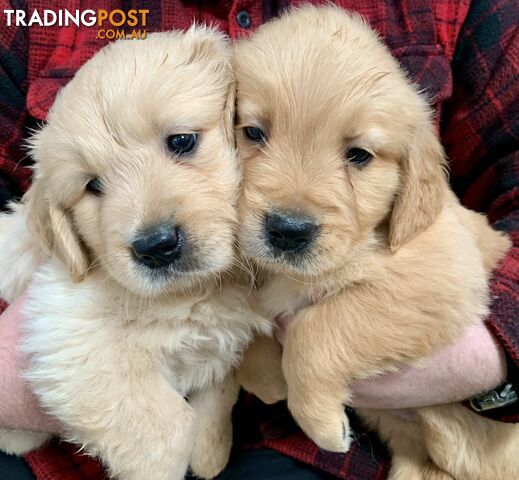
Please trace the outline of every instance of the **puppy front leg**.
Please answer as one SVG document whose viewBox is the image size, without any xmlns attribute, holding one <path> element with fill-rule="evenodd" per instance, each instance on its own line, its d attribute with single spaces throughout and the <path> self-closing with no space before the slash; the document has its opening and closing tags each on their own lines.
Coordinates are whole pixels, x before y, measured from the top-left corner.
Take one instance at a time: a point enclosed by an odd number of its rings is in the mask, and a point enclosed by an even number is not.
<svg viewBox="0 0 519 480">
<path fill-rule="evenodd" d="M 224 469 L 228 462 L 232 445 L 232 410 L 237 400 L 240 386 L 231 372 L 223 382 L 195 393 L 190 400 L 190 404 L 195 411 L 196 421 L 195 439 L 190 462 L 192 472 L 198 477 L 205 479 L 210 479 L 215 477 Z"/>
<path fill-rule="evenodd" d="M 144 378 L 128 391 L 129 397 L 120 399 L 121 411 L 108 416 L 98 437 L 92 438 L 94 449 L 109 466 L 111 474 L 122 480 L 182 480 L 186 473 L 193 444 L 194 424 L 193 411 L 182 396 L 158 379 L 148 383 Z"/>
<path fill-rule="evenodd" d="M 348 363 L 339 352 L 344 350 L 344 346 L 339 350 L 337 344 L 340 340 L 336 319 L 330 316 L 330 309 L 323 304 L 309 307 L 301 311 L 288 328 L 283 354 L 282 365 L 288 388 L 288 407 L 296 421 L 306 434 L 322 449 L 335 452 L 347 452 L 351 443 L 349 421 L 346 414 L 344 405 L 348 399 L 347 383 L 349 378 Z"/>
<path fill-rule="evenodd" d="M 88 380 L 81 378 L 68 379 L 63 385 L 79 388 L 43 393 L 41 389 L 35 388 L 44 401 L 54 399 L 53 411 L 64 424 L 67 439 L 84 447 L 88 453 L 101 459 L 108 468 L 110 475 L 121 480 L 182 480 L 186 473 L 193 443 L 194 423 L 193 410 L 179 393 L 174 391 L 162 377 L 151 371 L 142 371 L 137 374 L 128 372 L 114 376 L 111 366 L 98 369 Z"/>
<path fill-rule="evenodd" d="M 343 453 L 349 446 L 349 429 L 343 406 L 349 399 L 348 385 L 354 380 L 371 377 L 376 374 L 393 369 L 398 365 L 409 360 L 428 357 L 437 346 L 456 334 L 456 330 L 444 323 L 438 323 L 438 315 L 420 311 L 413 302 L 409 302 L 404 294 L 388 298 L 386 291 L 376 292 L 373 287 L 353 286 L 328 298 L 325 302 L 308 307 L 300 311 L 287 330 L 287 337 L 283 354 L 283 370 L 288 386 L 288 405 L 303 430 L 322 448 Z M 373 301 L 379 296 L 387 299 L 383 303 Z"/>
<path fill-rule="evenodd" d="M 243 359 L 236 372 L 237 379 L 241 386 L 247 391 L 252 393 L 265 403 L 270 404 L 286 399 L 287 395 L 287 386 L 282 371 L 282 352 L 281 347 L 274 337 L 270 336 L 258 336 L 246 351 Z"/>
</svg>

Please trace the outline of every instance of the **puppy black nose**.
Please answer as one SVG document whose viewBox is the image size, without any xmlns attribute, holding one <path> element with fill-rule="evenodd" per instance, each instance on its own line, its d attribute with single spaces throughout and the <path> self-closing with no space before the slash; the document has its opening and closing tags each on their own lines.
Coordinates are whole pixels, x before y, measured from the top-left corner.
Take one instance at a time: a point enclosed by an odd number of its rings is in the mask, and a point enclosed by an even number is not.
<svg viewBox="0 0 519 480">
<path fill-rule="evenodd" d="M 181 255 L 182 239 L 181 232 L 178 227 L 166 224 L 162 224 L 148 228 L 140 233 L 131 244 L 131 249 L 136 260 L 140 263 L 150 268 L 158 268 L 167 266 L 175 261 Z"/>
<path fill-rule="evenodd" d="M 315 236 L 317 229 L 317 225 L 309 219 L 296 214 L 267 214 L 265 218 L 265 222 L 268 241 L 274 247 L 283 251 L 299 252 L 306 248 L 311 242 Z"/>
</svg>

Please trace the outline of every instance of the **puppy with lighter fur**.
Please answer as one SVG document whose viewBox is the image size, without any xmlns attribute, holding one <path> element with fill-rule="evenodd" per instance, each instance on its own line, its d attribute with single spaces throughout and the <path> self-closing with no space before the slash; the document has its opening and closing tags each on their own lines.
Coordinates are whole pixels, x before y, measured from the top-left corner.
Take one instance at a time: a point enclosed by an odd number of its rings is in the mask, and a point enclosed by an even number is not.
<svg viewBox="0 0 519 480">
<path fill-rule="evenodd" d="M 224 35 L 212 29 L 194 26 L 186 32 L 153 34 L 143 41 L 121 41 L 104 48 L 82 67 L 60 94 L 49 114 L 47 125 L 30 140 L 35 164 L 34 180 L 22 205 L 13 205 L 13 213 L 0 217 L 0 297 L 11 302 L 28 287 L 22 350 L 29 360 L 24 376 L 46 410 L 61 421 L 66 437 L 106 463 L 110 474 L 124 480 L 182 480 L 189 465 L 195 474 L 208 479 L 219 473 L 227 462 L 232 441 L 230 416 L 239 388 L 230 371 L 256 331 L 268 331 L 269 324 L 247 307 L 248 289 L 232 281 L 239 171 L 234 142 L 234 78 L 230 63 L 231 49 Z M 0 449 L 18 455 L 41 446 L 51 435 L 0 429 Z"/>
<path fill-rule="evenodd" d="M 292 316 L 283 352 L 268 337 L 251 346 L 238 378 L 246 388 L 270 402 L 287 397 L 289 409 L 306 434 L 325 450 L 345 453 L 350 447 L 350 427 L 343 407 L 350 397 L 348 386 L 356 379 L 364 379 L 421 361 L 443 346 L 454 342 L 468 325 L 483 321 L 489 310 L 488 278 L 511 244 L 506 236 L 491 229 L 484 217 L 462 207 L 447 185 L 445 155 L 436 136 L 429 106 L 376 35 L 361 18 L 334 7 L 317 8 L 308 6 L 291 12 L 261 27 L 252 37 L 237 44 L 234 61 L 238 92 L 238 147 L 244 173 L 240 212 L 239 240 L 244 253 L 260 271 L 257 307 L 270 318 L 282 315 Z M 418 409 L 418 422 L 405 421 L 381 411 L 358 410 L 362 417 L 387 442 L 394 456 L 390 479 L 510 479 L 519 475 L 519 425 L 499 423 L 482 417 L 459 404 Z"/>
</svg>

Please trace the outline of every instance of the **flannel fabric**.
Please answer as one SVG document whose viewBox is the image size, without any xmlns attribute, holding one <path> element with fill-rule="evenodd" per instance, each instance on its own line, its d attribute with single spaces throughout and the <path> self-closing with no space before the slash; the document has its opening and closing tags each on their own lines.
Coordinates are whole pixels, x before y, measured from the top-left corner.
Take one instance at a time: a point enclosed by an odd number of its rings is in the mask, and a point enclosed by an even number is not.
<svg viewBox="0 0 519 480">
<path fill-rule="evenodd" d="M 519 156 L 517 149 L 519 134 L 519 11 L 516 0 L 336 0 L 340 6 L 361 13 L 378 31 L 414 81 L 427 92 L 435 106 L 439 130 L 450 161 L 452 185 L 466 206 L 488 214 L 495 227 L 507 231 L 514 241 L 514 246 L 494 276 L 492 283 L 493 305 L 488 324 L 514 361 L 519 365 Z M 79 67 L 105 43 L 96 38 L 98 27 L 6 27 L 5 15 L 0 22 L 0 207 L 23 194 L 30 182 L 30 162 L 23 147 L 23 139 L 44 119 L 58 90 L 69 81 Z M 373 435 L 366 433 L 356 422 L 357 440 L 346 455 L 329 454 L 320 450 L 299 431 L 282 403 L 268 407 L 249 395 L 243 395 L 235 412 L 237 448 L 272 448 L 344 479 L 386 479 L 390 461 L 387 452 Z M 290 6 L 303 3 L 297 0 L 162 1 L 158 0 L 85 0 L 81 1 L 0 0 L 0 13 L 6 9 L 42 10 L 47 9 L 149 9 L 147 30 L 154 31 L 188 27 L 193 20 L 217 25 L 234 39 L 247 35 L 261 24 Z M 64 443 L 52 443 L 45 449 L 28 455 L 27 459 L 39 480 L 95 480 L 104 478 L 102 469 L 95 461 L 77 453 L 75 447 Z M 517 408 L 497 413 L 502 421 L 519 421 L 519 414 Z"/>
</svg>

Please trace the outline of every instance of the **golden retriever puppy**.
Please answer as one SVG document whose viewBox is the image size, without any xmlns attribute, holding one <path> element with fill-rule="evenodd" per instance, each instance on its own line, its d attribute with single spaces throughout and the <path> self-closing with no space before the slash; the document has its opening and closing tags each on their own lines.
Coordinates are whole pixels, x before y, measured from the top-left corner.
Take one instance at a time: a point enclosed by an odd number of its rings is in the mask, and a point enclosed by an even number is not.
<svg viewBox="0 0 519 480">
<path fill-rule="evenodd" d="M 189 465 L 197 476 L 214 477 L 226 464 L 231 444 L 230 414 L 239 389 L 230 372 L 254 332 L 270 327 L 247 307 L 248 289 L 229 280 L 235 256 L 236 203 L 240 178 L 234 142 L 234 79 L 230 62 L 231 50 L 224 35 L 210 28 L 193 27 L 186 32 L 155 33 L 143 41 L 121 41 L 104 48 L 80 69 L 74 79 L 61 91 L 48 117 L 48 123 L 31 141 L 36 176 L 23 204 L 0 219 L 0 267 L 2 274 L 0 296 L 11 302 L 29 283 L 23 350 L 30 359 L 24 375 L 44 407 L 62 422 L 66 438 L 102 460 L 112 476 L 125 480 L 182 480 Z M 48 434 L 2 430 L 0 434 L 0 449 L 19 454 L 42 445 Z"/>
<path fill-rule="evenodd" d="M 359 17 L 330 6 L 301 8 L 263 26 L 252 37 L 237 44 L 234 61 L 238 92 L 238 148 L 244 171 L 239 238 L 244 253 L 260 271 L 260 286 L 256 300 L 259 310 L 270 318 L 282 315 L 295 316 L 288 330 L 281 362 L 286 388 L 278 371 L 280 349 L 266 339 L 253 346 L 238 377 L 247 388 L 273 402 L 287 394 L 289 408 L 299 425 L 322 449 L 345 453 L 350 445 L 350 428 L 344 409 L 352 381 L 395 370 L 404 363 L 415 363 L 455 340 L 466 326 L 483 320 L 488 312 L 488 276 L 509 246 L 509 239 L 490 228 L 485 218 L 462 207 L 447 185 L 444 153 L 435 133 L 427 101 L 420 95 L 374 32 Z M 378 411 L 360 411 L 366 421 L 387 441 L 393 453 L 392 479 L 453 478 L 460 480 L 517 478 L 519 471 L 519 425 L 503 424 L 483 418 L 459 404 L 420 409 L 418 422 L 408 422 Z"/>
</svg>

